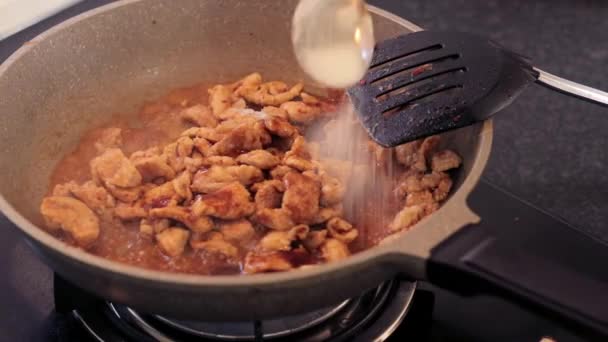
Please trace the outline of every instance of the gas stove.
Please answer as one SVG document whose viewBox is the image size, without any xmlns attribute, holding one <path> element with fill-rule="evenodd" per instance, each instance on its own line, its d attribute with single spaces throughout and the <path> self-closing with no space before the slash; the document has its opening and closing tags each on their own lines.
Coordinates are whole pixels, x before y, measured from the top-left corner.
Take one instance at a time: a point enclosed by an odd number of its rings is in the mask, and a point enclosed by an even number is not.
<svg viewBox="0 0 608 342">
<path fill-rule="evenodd" d="M 385 341 L 392 338 L 421 340 L 429 335 L 432 318 L 433 296 L 430 292 L 416 289 L 416 283 L 395 279 L 384 283 L 355 298 L 349 299 L 334 306 L 299 315 L 264 321 L 238 322 L 221 323 L 178 320 L 157 315 L 141 313 L 131 308 L 96 298 L 86 293 L 55 275 L 54 286 L 55 313 L 71 328 L 58 332 L 58 339 L 71 340 L 116 341 L 278 341 Z M 403 329 L 408 325 L 417 327 L 414 329 Z"/>
</svg>

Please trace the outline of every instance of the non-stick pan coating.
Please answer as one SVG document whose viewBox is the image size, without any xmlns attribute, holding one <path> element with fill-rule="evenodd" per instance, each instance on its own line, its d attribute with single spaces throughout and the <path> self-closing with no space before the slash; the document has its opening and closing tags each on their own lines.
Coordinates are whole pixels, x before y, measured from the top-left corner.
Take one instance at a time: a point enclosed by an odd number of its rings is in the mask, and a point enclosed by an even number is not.
<svg viewBox="0 0 608 342">
<path fill-rule="evenodd" d="M 265 77 L 292 82 L 306 78 L 296 64 L 290 42 L 290 18 L 296 1 L 271 1 L 137 0 L 117 2 L 74 18 L 44 33 L 21 48 L 0 67 L 0 175 L 0 208 L 23 233 L 37 253 L 56 271 L 79 286 L 108 299 L 131 305 L 141 310 L 178 317 L 211 320 L 235 320 L 278 316 L 326 306 L 355 295 L 404 270 L 414 277 L 421 277 L 424 260 L 417 254 L 407 258 L 401 248 L 403 237 L 354 256 L 345 261 L 308 270 L 242 277 L 232 276 L 213 277 L 172 274 L 146 270 L 105 260 L 64 244 L 36 227 L 42 222 L 37 209 L 48 186 L 49 174 L 60 157 L 73 148 L 84 130 L 107 120 L 112 113 L 132 111 L 146 99 L 157 97 L 173 88 L 201 82 L 216 83 L 233 80 L 253 71 L 260 71 Z M 491 136 L 491 123 L 453 133 L 443 141 L 464 156 L 464 166 L 458 176 L 453 197 L 435 216 L 422 222 L 416 229 L 424 230 L 428 225 L 449 222 L 454 230 L 474 217 L 451 212 L 464 205 L 465 193 L 458 195 L 463 188 L 467 193 L 477 180 L 487 158 Z M 374 8 L 373 17 L 377 40 L 408 32 L 416 26 Z"/>
</svg>

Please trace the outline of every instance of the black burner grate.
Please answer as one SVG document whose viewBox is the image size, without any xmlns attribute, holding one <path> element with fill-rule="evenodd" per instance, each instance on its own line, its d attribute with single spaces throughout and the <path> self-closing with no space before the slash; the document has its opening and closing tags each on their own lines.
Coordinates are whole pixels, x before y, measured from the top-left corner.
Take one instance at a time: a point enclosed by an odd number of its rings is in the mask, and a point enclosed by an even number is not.
<svg viewBox="0 0 608 342">
<path fill-rule="evenodd" d="M 335 306 L 301 315 L 266 321 L 220 323 L 177 320 L 156 315 L 144 314 L 125 306 L 106 302 L 75 289 L 68 283 L 56 277 L 55 284 L 57 308 L 71 313 L 94 340 L 101 341 L 178 341 L 182 342 L 199 341 L 303 341 L 307 342 L 326 341 L 385 341 L 399 325 L 405 316 L 412 300 L 416 284 L 397 280 L 384 283 L 377 288 L 367 292 L 358 297 L 347 300 Z M 66 290 L 66 285 L 72 288 Z"/>
</svg>

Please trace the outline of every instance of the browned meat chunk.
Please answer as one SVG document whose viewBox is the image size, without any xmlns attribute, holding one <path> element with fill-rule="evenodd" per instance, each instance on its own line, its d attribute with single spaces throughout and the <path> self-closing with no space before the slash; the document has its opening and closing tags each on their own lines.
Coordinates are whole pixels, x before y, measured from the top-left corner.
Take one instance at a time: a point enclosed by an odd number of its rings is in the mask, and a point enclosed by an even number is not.
<svg viewBox="0 0 608 342">
<path fill-rule="evenodd" d="M 247 153 L 239 155 L 236 159 L 237 162 L 253 166 L 263 170 L 273 168 L 279 164 L 280 162 L 279 158 L 268 152 L 264 150 L 254 150 Z"/>
<path fill-rule="evenodd" d="M 450 191 L 452 186 L 452 181 L 448 174 L 443 173 L 444 176 L 440 178 L 439 182 L 436 188 L 433 192 L 433 196 L 434 200 L 438 202 L 442 201 L 446 199 Z"/>
<path fill-rule="evenodd" d="M 91 168 L 91 173 L 94 180 L 101 184 L 125 188 L 134 187 L 140 185 L 142 181 L 141 175 L 128 158 L 123 153 L 120 149 L 113 148 L 107 150 L 101 155 L 93 159 L 90 164 Z"/>
<path fill-rule="evenodd" d="M 214 165 L 223 166 L 233 166 L 237 165 L 237 163 L 234 158 L 226 156 L 210 156 L 208 157 L 203 159 L 203 161 L 202 165 L 207 166 L 209 167 Z"/>
<path fill-rule="evenodd" d="M 200 137 L 194 137 L 193 140 L 193 144 L 195 149 L 204 157 L 209 156 L 210 154 L 211 143 L 205 139 Z"/>
<path fill-rule="evenodd" d="M 312 224 L 319 224 L 327 221 L 332 218 L 336 217 L 340 217 L 342 216 L 344 211 L 343 209 L 343 205 L 341 203 L 333 206 L 329 207 L 320 208 L 319 211 L 316 216 L 311 223 Z"/>
<path fill-rule="evenodd" d="M 255 236 L 255 231 L 252 225 L 248 220 L 244 219 L 239 219 L 241 220 L 227 221 L 220 224 L 220 230 L 225 240 L 232 242 L 245 242 L 250 240 Z"/>
<path fill-rule="evenodd" d="M 271 231 L 264 236 L 260 241 L 258 245 L 259 248 L 264 251 L 269 251 L 290 250 L 293 239 L 289 234 L 289 231 Z"/>
<path fill-rule="evenodd" d="M 238 250 L 236 247 L 225 240 L 222 234 L 218 233 L 210 233 L 208 239 L 203 241 L 193 241 L 191 240 L 190 244 L 192 248 L 197 249 L 202 249 L 208 252 L 220 254 L 224 255 L 231 258 L 238 258 Z"/>
<path fill-rule="evenodd" d="M 244 186 L 237 182 L 233 182 L 225 186 L 214 192 L 202 196 L 196 200 L 192 206 L 193 212 L 197 215 L 207 215 L 222 219 L 239 219 L 251 215 L 255 209 L 250 194 Z"/>
<path fill-rule="evenodd" d="M 196 152 L 194 152 L 192 156 L 193 157 L 188 157 L 184 158 L 184 165 L 185 169 L 188 173 L 193 174 L 202 168 L 204 163 L 205 159 L 200 153 Z"/>
<path fill-rule="evenodd" d="M 412 206 L 408 207 L 406 206 L 398 213 L 396 215 L 393 220 L 389 225 L 391 231 L 395 232 L 407 229 L 419 221 L 422 217 L 424 213 L 424 209 L 420 206 Z"/>
<path fill-rule="evenodd" d="M 122 188 L 111 185 L 105 185 L 108 192 L 118 200 L 126 203 L 130 203 L 134 202 L 140 198 L 142 194 L 146 190 L 146 186 L 140 186 L 129 188 Z"/>
<path fill-rule="evenodd" d="M 182 132 L 181 135 L 183 137 L 197 138 L 204 139 L 210 142 L 217 142 L 221 140 L 225 137 L 225 134 L 221 134 L 216 131 L 217 130 L 212 128 L 206 127 L 192 127 Z"/>
<path fill-rule="evenodd" d="M 131 220 L 145 218 L 147 215 L 147 211 L 142 206 L 137 204 L 133 205 L 123 203 L 119 203 L 114 210 L 114 215 L 122 220 Z"/>
<path fill-rule="evenodd" d="M 286 271 L 294 268 L 285 255 L 276 252 L 262 253 L 255 253 L 251 252 L 246 255 L 244 266 L 244 272 L 248 274 L 260 273 L 269 272 Z"/>
<path fill-rule="evenodd" d="M 209 169 L 198 171 L 194 176 L 192 183 L 192 190 L 201 193 L 208 193 L 216 191 L 230 183 L 234 182 L 238 182 L 244 185 L 249 185 L 258 181 L 263 180 L 263 175 L 260 169 L 250 165 L 226 166 L 213 165 Z"/>
<path fill-rule="evenodd" d="M 262 77 L 260 73 L 256 72 L 255 72 L 246 76 L 242 79 L 233 84 L 233 88 L 235 89 L 235 93 L 238 94 L 244 90 L 247 89 L 255 88 L 260 85 L 261 85 L 262 81 Z"/>
<path fill-rule="evenodd" d="M 421 144 L 420 139 L 415 141 L 409 142 L 398 146 L 394 148 L 396 157 L 398 162 L 404 166 L 408 168 L 412 168 L 416 170 L 422 171 L 426 171 L 426 162 L 418 152 Z"/>
<path fill-rule="evenodd" d="M 433 155 L 431 162 L 431 167 L 433 171 L 447 171 L 451 169 L 458 168 L 463 160 L 456 153 L 450 150 L 444 150 Z"/>
<path fill-rule="evenodd" d="M 181 198 L 175 190 L 175 188 L 172 182 L 167 182 L 159 186 L 154 187 L 149 190 L 145 192 L 143 199 L 144 203 L 148 206 L 155 208 L 164 207 L 174 205 L 178 203 Z"/>
<path fill-rule="evenodd" d="M 287 113 L 285 110 L 278 107 L 271 106 L 267 106 L 263 108 L 262 107 L 262 112 L 272 117 L 276 117 L 287 120 L 288 118 Z"/>
<path fill-rule="evenodd" d="M 163 156 L 166 158 L 167 162 L 172 169 L 176 172 L 182 171 L 185 167 L 185 159 L 191 156 L 194 149 L 194 144 L 193 140 L 189 137 L 185 137 L 181 136 L 174 144 L 167 145 L 163 152 Z"/>
<path fill-rule="evenodd" d="M 259 181 L 263 180 L 263 175 L 261 171 L 257 168 L 253 166 L 247 165 L 241 165 L 237 166 L 231 166 L 225 167 L 226 172 L 232 176 L 234 180 L 239 182 L 244 185 L 249 185 Z"/>
<path fill-rule="evenodd" d="M 167 255 L 173 257 L 179 256 L 183 253 L 190 234 L 187 230 L 180 228 L 176 227 L 172 227 L 164 230 L 156 235 L 156 240 L 161 250 Z"/>
<path fill-rule="evenodd" d="M 322 205 L 329 206 L 340 203 L 342 200 L 346 191 L 345 186 L 336 178 L 330 176 L 324 173 L 321 177 L 321 196 L 320 200 Z"/>
<path fill-rule="evenodd" d="M 303 91 L 300 95 L 304 103 L 310 105 L 316 105 L 320 103 L 320 100 L 317 98 L 316 97 L 304 92 Z"/>
<path fill-rule="evenodd" d="M 262 123 L 257 123 L 253 124 L 247 124 L 239 126 L 233 130 L 215 144 L 211 148 L 213 154 L 220 155 L 226 155 L 231 156 L 240 154 L 249 151 L 263 148 L 265 144 L 270 143 L 271 137 L 265 129 Z"/>
<path fill-rule="evenodd" d="M 98 238 L 100 231 L 98 218 L 84 203 L 76 199 L 70 197 L 56 196 L 51 196 L 43 199 L 40 209 L 48 228 L 54 230 L 61 229 L 65 231 L 75 240 L 78 245 L 85 247 L 89 246 Z"/>
<path fill-rule="evenodd" d="M 282 182 L 277 180 L 271 180 L 257 183 L 252 186 L 252 190 L 256 191 L 254 201 L 258 210 L 264 208 L 277 208 L 281 207 L 283 195 L 285 188 Z"/>
<path fill-rule="evenodd" d="M 115 206 L 115 201 L 105 188 L 95 185 L 93 181 L 88 181 L 80 185 L 73 181 L 55 186 L 53 192 L 53 196 L 72 196 L 78 199 L 99 215 L 103 214 L 107 209 Z"/>
<path fill-rule="evenodd" d="M 449 175 L 444 172 L 433 171 L 432 173 L 421 175 L 423 174 L 416 174 L 408 176 L 403 182 L 399 184 L 395 191 L 399 198 L 404 198 L 409 194 L 427 190 L 432 192 L 433 198 L 436 203 L 446 199 L 450 191 L 452 185 L 452 181 Z"/>
<path fill-rule="evenodd" d="M 330 236 L 335 239 L 339 240 L 346 244 L 348 244 L 355 240 L 358 236 L 358 230 L 353 228 L 352 224 L 343 219 L 335 217 L 331 219 L 327 222 L 327 230 Z"/>
<path fill-rule="evenodd" d="M 169 228 L 171 222 L 167 219 L 155 219 L 151 220 L 147 219 L 142 219 L 140 222 L 140 233 L 148 237 L 152 237 L 168 228 Z"/>
<path fill-rule="evenodd" d="M 264 84 L 267 88 L 269 93 L 272 95 L 276 95 L 284 92 L 288 90 L 289 88 L 287 84 L 281 81 L 269 81 Z"/>
<path fill-rule="evenodd" d="M 213 182 L 207 181 L 207 178 L 201 175 L 200 170 L 194 177 L 191 187 L 192 190 L 197 193 L 211 193 L 217 191 L 222 188 L 231 183 L 228 182 Z"/>
<path fill-rule="evenodd" d="M 315 164 L 311 161 L 300 157 L 291 155 L 291 156 L 286 155 L 283 161 L 285 165 L 293 168 L 300 171 L 305 171 L 312 170 L 315 168 Z"/>
<path fill-rule="evenodd" d="M 180 222 L 194 232 L 203 233 L 210 231 L 214 226 L 213 222 L 209 217 L 193 213 L 189 208 L 174 206 L 169 207 L 152 209 L 149 212 L 150 216 L 154 218 L 169 218 Z"/>
<path fill-rule="evenodd" d="M 181 111 L 180 115 L 183 119 L 196 125 L 202 127 L 208 127 L 212 128 L 217 127 L 218 121 L 209 108 L 209 107 L 199 104 L 194 106 L 186 108 Z"/>
<path fill-rule="evenodd" d="M 419 205 L 423 206 L 426 205 L 431 205 L 435 204 L 435 201 L 431 192 L 427 190 L 422 191 L 409 193 L 406 198 L 406 206 L 410 206 Z"/>
<path fill-rule="evenodd" d="M 141 175 L 144 182 L 149 182 L 157 178 L 161 177 L 167 180 L 169 180 L 175 177 L 175 172 L 167 163 L 166 158 L 160 155 L 160 150 L 157 148 L 153 148 L 143 151 L 137 151 L 130 156 L 130 160 Z"/>
<path fill-rule="evenodd" d="M 294 122 L 298 124 L 309 124 L 313 121 L 318 118 L 321 113 L 320 107 L 309 105 L 303 102 L 295 101 L 289 101 L 291 102 L 286 102 L 281 105 L 280 108 L 286 111 L 290 122 Z"/>
<path fill-rule="evenodd" d="M 281 92 L 279 92 L 283 87 L 272 82 L 268 82 L 257 86 L 243 87 L 237 91 L 237 94 L 243 97 L 247 101 L 256 104 L 266 106 L 277 106 L 291 100 L 299 95 L 303 87 L 301 83 L 296 84 L 291 88 Z"/>
<path fill-rule="evenodd" d="M 256 222 L 265 226 L 271 229 L 278 230 L 287 230 L 294 226 L 295 224 L 290 215 L 290 212 L 284 209 L 278 208 L 280 209 L 261 208 L 263 209 L 258 209 L 252 219 Z"/>
<path fill-rule="evenodd" d="M 422 142 L 420 146 L 419 152 L 424 158 L 427 162 L 429 161 L 431 156 L 437 148 L 440 142 L 441 138 L 437 135 L 433 135 L 433 136 L 426 137 Z"/>
<path fill-rule="evenodd" d="M 176 141 L 177 145 L 176 146 L 176 156 L 179 157 L 186 157 L 191 155 L 193 151 L 194 145 L 192 138 L 182 136 Z"/>
<path fill-rule="evenodd" d="M 184 170 L 177 178 L 173 179 L 172 184 L 175 192 L 179 200 L 183 199 L 187 201 L 191 200 L 193 196 L 190 188 L 192 177 L 190 173 Z"/>
<path fill-rule="evenodd" d="M 298 134 L 298 130 L 287 121 L 287 120 L 277 116 L 271 116 L 271 117 L 264 119 L 264 124 L 267 130 L 272 133 L 280 137 L 289 138 L 294 136 Z"/>
<path fill-rule="evenodd" d="M 350 253 L 346 244 L 339 240 L 331 238 L 327 238 L 325 242 L 321 247 L 321 251 L 324 258 L 327 262 L 332 262 L 342 260 L 348 257 Z"/>
<path fill-rule="evenodd" d="M 416 173 L 407 176 L 404 181 L 400 183 L 396 189 L 396 193 L 401 197 L 405 197 L 408 193 L 426 190 L 436 187 L 438 180 L 435 179 L 438 174 L 431 174 L 425 175 L 421 173 Z"/>
<path fill-rule="evenodd" d="M 250 127 L 254 125 L 258 122 L 258 118 L 253 115 L 241 113 L 237 114 L 239 115 L 235 115 L 229 119 L 221 122 L 215 129 L 216 132 L 225 136 L 232 132 L 235 129 L 241 126 L 246 126 Z"/>
<path fill-rule="evenodd" d="M 263 251 L 269 251 L 292 250 L 292 242 L 305 239 L 307 236 L 310 228 L 306 225 L 299 225 L 292 228 L 288 231 L 272 231 L 265 235 L 260 241 L 258 245 L 259 249 Z"/>
<path fill-rule="evenodd" d="M 283 161 L 284 164 L 300 171 L 304 171 L 311 170 L 315 168 L 316 164 L 311 161 L 312 156 L 309 150 L 309 145 L 302 136 L 297 136 L 294 140 L 292 144 L 291 149 L 287 152 L 285 154 Z"/>
<path fill-rule="evenodd" d="M 439 136 L 431 136 L 424 139 L 411 142 L 395 147 L 395 151 L 396 157 L 399 163 L 412 170 L 423 172 L 427 170 L 427 161 L 429 161 L 430 156 L 439 143 Z"/>
<path fill-rule="evenodd" d="M 154 229 L 153 227 L 147 220 L 143 219 L 140 222 L 139 231 L 141 235 L 146 237 L 150 237 L 154 236 Z"/>
<path fill-rule="evenodd" d="M 295 172 L 295 169 L 285 165 L 279 165 L 270 171 L 270 174 L 273 179 L 280 180 L 282 181 L 285 175 L 291 172 Z"/>
<path fill-rule="evenodd" d="M 320 188 L 320 184 L 311 178 L 295 172 L 291 172 L 284 176 L 284 181 L 286 189 L 283 198 L 282 208 L 289 211 L 293 220 L 297 223 L 310 223 L 316 216 L 319 210 Z"/>
<path fill-rule="evenodd" d="M 285 155 L 286 157 L 291 156 L 297 156 L 306 159 L 311 159 L 311 155 L 309 151 L 309 147 L 304 137 L 302 136 L 297 136 L 293 141 L 291 145 L 290 149 Z"/>
<path fill-rule="evenodd" d="M 208 90 L 209 96 L 209 103 L 211 107 L 213 114 L 218 117 L 227 109 L 231 107 L 233 101 L 232 97 L 232 93 L 230 89 L 223 85 L 218 85 Z"/>
<path fill-rule="evenodd" d="M 327 230 L 314 230 L 309 232 L 306 238 L 302 242 L 305 247 L 310 251 L 314 251 L 318 249 L 320 246 L 324 244 L 328 234 Z"/>
</svg>

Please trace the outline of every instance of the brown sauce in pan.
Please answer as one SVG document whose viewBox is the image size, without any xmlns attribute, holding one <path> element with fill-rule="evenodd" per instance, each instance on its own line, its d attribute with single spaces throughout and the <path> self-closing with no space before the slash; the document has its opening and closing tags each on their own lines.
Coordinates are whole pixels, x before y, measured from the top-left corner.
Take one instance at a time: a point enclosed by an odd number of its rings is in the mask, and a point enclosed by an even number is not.
<svg viewBox="0 0 608 342">
<path fill-rule="evenodd" d="M 179 115 L 181 109 L 198 104 L 207 104 L 208 92 L 208 84 L 198 84 L 191 87 L 176 89 L 156 101 L 145 103 L 136 113 L 115 115 L 114 118 L 101 127 L 97 127 L 85 133 L 76 148 L 59 162 L 52 174 L 49 189 L 49 195 L 55 185 L 65 183 L 73 180 L 80 184 L 91 178 L 89 162 L 99 154 L 94 145 L 99 139 L 103 130 L 109 127 L 117 127 L 122 129 L 122 144 L 121 148 L 126 156 L 136 151 L 143 150 L 156 146 L 163 146 L 175 140 L 183 131 L 192 126 L 183 122 Z M 87 249 L 91 253 L 108 259 L 149 269 L 173 272 L 210 275 L 243 273 L 242 261 L 247 253 L 253 249 L 265 233 L 255 225 L 255 233 L 253 238 L 235 246 L 238 250 L 239 258 L 230 259 L 218 253 L 212 253 L 199 249 L 186 248 L 184 252 L 177 257 L 169 257 L 160 250 L 153 239 L 142 235 L 139 230 L 139 220 L 128 223 L 115 219 L 100 219 L 100 235 L 93 245 Z M 376 244 L 391 233 L 386 224 L 404 204 L 391 193 L 398 183 L 398 176 L 389 185 L 390 191 L 382 199 L 371 195 L 361 207 L 356 209 L 357 218 L 347 217 L 358 230 L 359 236 L 349 246 L 350 252 L 358 252 Z M 302 253 L 303 248 L 278 253 L 279 257 L 287 261 L 295 267 L 323 262 L 322 257 L 316 253 Z M 328 102 L 337 102 L 344 97 L 342 92 L 332 93 Z M 69 235 L 60 233 L 57 237 L 70 244 L 74 244 Z M 151 207 L 163 207 L 167 205 L 160 199 Z"/>
<path fill-rule="evenodd" d="M 90 179 L 89 161 L 98 155 L 94 145 L 103 130 L 108 127 L 122 127 L 122 148 L 126 155 L 135 151 L 157 146 L 162 146 L 173 140 L 189 126 L 182 122 L 177 115 L 180 108 L 198 103 L 207 104 L 207 85 L 199 84 L 188 88 L 180 88 L 172 91 L 161 99 L 144 104 L 137 113 L 116 115 L 117 119 L 113 119 L 101 127 L 95 128 L 85 133 L 74 151 L 66 155 L 57 165 L 51 177 L 50 190 L 56 185 L 73 180 L 80 183 Z M 199 274 L 240 274 L 240 265 L 229 260 L 218 254 L 206 253 L 202 251 L 189 249 L 178 258 L 172 258 L 165 255 L 156 247 L 154 241 L 139 234 L 138 221 L 124 225 L 118 221 L 101 221 L 100 237 L 88 251 L 101 257 L 145 268 L 164 271 Z M 67 234 L 61 234 L 60 238 L 69 243 L 73 243 Z M 127 122 L 126 118 L 136 117 L 135 122 Z"/>
<path fill-rule="evenodd" d="M 58 164 L 52 174 L 49 190 L 49 194 L 55 185 L 75 180 L 78 184 L 90 179 L 89 161 L 98 155 L 94 145 L 103 130 L 109 127 L 118 127 L 122 129 L 122 149 L 126 155 L 155 146 L 162 146 L 176 139 L 180 133 L 189 127 L 177 115 L 181 108 L 197 104 L 207 104 L 207 85 L 200 84 L 190 87 L 176 89 L 158 100 L 146 103 L 136 113 L 115 115 L 118 117 L 85 133 L 73 152 L 66 155 Z M 230 260 L 219 254 L 210 253 L 200 250 L 187 249 L 183 254 L 176 258 L 167 257 L 157 248 L 154 241 L 139 234 L 139 221 L 125 224 L 118 221 L 101 221 L 100 237 L 88 251 L 96 255 L 112 260 L 154 270 L 196 274 L 241 274 L 242 265 Z M 318 256 L 295 251 L 285 251 L 278 254 L 296 266 L 320 263 Z M 371 243 L 366 237 L 374 238 L 375 234 L 362 233 L 360 239 L 352 244 L 355 250 L 361 250 Z M 258 233 L 256 237 L 243 246 L 238 246 L 242 258 L 253 247 L 262 235 Z M 59 238 L 68 243 L 73 244 L 68 234 L 60 234 Z M 336 99 L 343 97 L 343 92 L 335 92 L 330 95 Z M 125 120 L 135 116 L 136 120 Z M 157 207 L 164 207 L 163 203 L 159 203 Z"/>
</svg>

